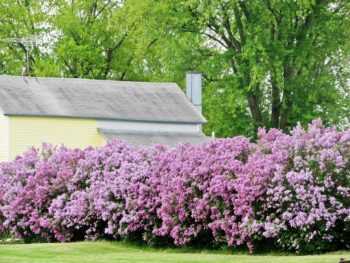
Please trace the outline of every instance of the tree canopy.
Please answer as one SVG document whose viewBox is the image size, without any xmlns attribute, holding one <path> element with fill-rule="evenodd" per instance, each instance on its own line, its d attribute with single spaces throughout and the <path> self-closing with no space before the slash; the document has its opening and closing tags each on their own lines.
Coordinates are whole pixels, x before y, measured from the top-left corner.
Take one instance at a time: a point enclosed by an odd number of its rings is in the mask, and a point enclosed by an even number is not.
<svg viewBox="0 0 350 263">
<path fill-rule="evenodd" d="M 289 129 L 298 122 L 305 123 L 319 116 L 327 123 L 342 125 L 347 123 L 349 103 L 349 88 L 348 84 L 350 41 L 350 2 L 339 0 L 253 0 L 249 1 L 235 0 L 143 0 L 2 0 L 0 4 L 0 73 L 21 75 L 28 55 L 29 68 L 27 74 L 35 76 L 56 76 L 122 80 L 175 81 L 184 87 L 184 75 L 187 70 L 202 71 L 204 78 L 204 114 L 209 121 L 204 130 L 208 133 L 214 131 L 219 136 L 231 136 L 237 134 L 254 135 L 258 127 Z M 35 36 L 38 40 L 29 45 L 17 39 Z"/>
</svg>

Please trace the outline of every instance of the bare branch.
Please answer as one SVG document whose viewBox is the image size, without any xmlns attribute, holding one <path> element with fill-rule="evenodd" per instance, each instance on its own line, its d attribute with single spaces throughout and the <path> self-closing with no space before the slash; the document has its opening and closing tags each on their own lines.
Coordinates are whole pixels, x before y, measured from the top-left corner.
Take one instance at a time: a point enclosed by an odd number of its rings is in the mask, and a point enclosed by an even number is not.
<svg viewBox="0 0 350 263">
<path fill-rule="evenodd" d="M 229 48 L 229 46 L 218 38 L 208 33 L 204 32 L 203 34 L 208 37 L 222 46 L 227 49 Z"/>
</svg>

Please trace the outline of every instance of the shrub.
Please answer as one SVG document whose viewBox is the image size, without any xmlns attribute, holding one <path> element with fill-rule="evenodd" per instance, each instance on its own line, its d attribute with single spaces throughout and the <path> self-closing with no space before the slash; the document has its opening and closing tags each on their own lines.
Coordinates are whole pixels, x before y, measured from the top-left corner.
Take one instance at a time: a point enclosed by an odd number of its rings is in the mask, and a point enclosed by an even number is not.
<svg viewBox="0 0 350 263">
<path fill-rule="evenodd" d="M 1 212 L 5 218 L 4 222 L 4 226 L 12 232 L 15 236 L 29 240 L 39 238 L 44 238 L 50 240 L 56 237 L 58 239 L 55 235 L 56 230 L 54 229 L 50 220 L 49 209 L 51 202 L 57 197 L 68 191 L 68 188 L 75 171 L 77 161 L 82 158 L 83 152 L 79 150 L 70 150 L 63 147 L 58 148 L 54 148 L 48 145 L 43 145 L 42 152 L 32 149 L 22 155 L 12 162 L 8 163 L 2 163 L 0 171 L 0 177 L 5 178 L 5 187 L 6 191 L 3 195 L 2 201 L 4 204 L 1 208 Z"/>
<path fill-rule="evenodd" d="M 200 236 L 213 237 L 216 242 L 220 242 L 230 245 L 228 246 L 247 244 L 252 247 L 252 235 L 256 230 L 254 226 L 253 202 L 261 193 L 261 186 L 267 175 L 269 170 L 264 170 L 266 164 L 254 155 L 254 147 L 246 138 L 238 137 L 231 139 L 218 140 L 199 146 L 186 145 L 163 153 L 157 162 L 152 168 L 153 183 L 159 194 L 160 204 L 157 210 L 157 215 L 161 222 L 160 226 L 153 230 L 153 234 L 163 236 L 170 236 L 177 245 L 183 245 L 195 240 Z"/>
<path fill-rule="evenodd" d="M 42 150 L 32 149 L 12 161 L 0 163 L 0 234 L 10 231 L 14 235 L 29 241 L 39 239 L 64 241 L 103 238 L 125 238 L 142 239 L 153 244 L 157 240 L 170 241 L 177 245 L 204 244 L 236 246 L 247 245 L 252 252 L 254 246 L 270 241 L 280 248 L 302 252 L 311 252 L 341 248 L 350 244 L 350 131 L 339 132 L 332 128 L 326 128 L 318 121 L 314 121 L 306 131 L 297 126 L 290 135 L 274 129 L 268 131 L 260 130 L 256 144 L 243 137 L 216 140 L 200 145 L 182 145 L 172 149 L 161 146 L 150 148 L 137 148 L 120 141 L 113 141 L 102 147 L 81 150 L 43 145 Z"/>
<path fill-rule="evenodd" d="M 256 213 L 263 226 L 262 235 L 266 238 L 273 238 L 278 246 L 290 250 L 313 252 L 338 248 L 342 245 L 350 245 L 350 130 L 341 133 L 332 128 L 324 128 L 320 121 L 316 120 L 309 127 L 307 131 L 298 126 L 292 131 L 291 135 L 284 134 L 276 130 L 272 130 L 267 133 L 261 129 L 260 134 L 259 147 L 270 153 L 275 162 L 275 171 L 273 176 L 269 181 L 264 196 L 260 200 L 260 206 Z"/>
<path fill-rule="evenodd" d="M 133 215 L 135 203 L 140 196 L 137 194 L 138 189 L 146 179 L 151 161 L 150 157 L 158 151 L 137 149 L 119 141 L 114 141 L 101 148 L 88 148 L 83 151 L 78 149 L 72 150 L 62 147 L 57 148 L 47 145 L 43 145 L 42 151 L 33 148 L 12 162 L 2 163 L 0 167 L 0 181 L 3 187 L 0 193 L 0 203 L 3 204 L 0 209 L 3 228 L 11 231 L 15 236 L 29 240 L 40 238 L 51 240 L 66 241 L 84 239 L 95 239 L 101 237 L 111 237 L 115 238 L 124 236 L 141 228 L 141 220 L 137 220 L 138 213 Z M 129 222 L 132 218 L 134 223 Z"/>
<path fill-rule="evenodd" d="M 146 218 L 140 214 L 136 207 L 142 197 L 141 192 L 147 180 L 152 157 L 157 151 L 134 148 L 120 141 L 114 141 L 101 148 L 88 152 L 85 159 L 81 161 L 78 176 L 83 177 L 85 176 L 84 180 L 88 186 L 86 192 L 90 201 L 90 209 L 96 214 L 97 220 L 100 224 L 101 235 L 108 236 L 114 238 L 124 237 L 132 233 L 143 230 Z M 98 226 L 94 226 L 89 232 L 96 232 Z M 140 211 L 146 215 L 143 210 Z"/>
</svg>

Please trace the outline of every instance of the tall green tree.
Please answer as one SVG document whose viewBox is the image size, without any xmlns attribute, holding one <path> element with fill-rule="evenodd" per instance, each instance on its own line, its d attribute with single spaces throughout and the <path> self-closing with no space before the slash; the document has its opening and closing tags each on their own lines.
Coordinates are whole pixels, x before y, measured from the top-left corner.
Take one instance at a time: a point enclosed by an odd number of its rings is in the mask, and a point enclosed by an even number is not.
<svg viewBox="0 0 350 263">
<path fill-rule="evenodd" d="M 156 38 L 152 35 L 146 35 L 144 29 L 147 23 L 147 17 L 150 10 L 150 1 L 144 1 L 130 0 L 126 1 L 104 0 L 20 0 L 16 1 L 6 0 L 0 2 L 0 63 L 3 73 L 20 75 L 25 64 L 27 51 L 30 49 L 29 55 L 30 75 L 35 76 L 54 76 L 92 78 L 100 79 L 137 80 L 145 78 L 146 64 L 144 58 L 156 42 Z M 27 38 L 34 38 L 36 42 L 29 46 L 23 43 Z"/>
<path fill-rule="evenodd" d="M 55 46 L 55 51 L 58 61 L 64 76 L 104 79 L 117 79 L 124 80 L 129 73 L 129 79 L 132 75 L 132 70 L 130 66 L 135 58 L 137 46 L 137 41 L 136 34 L 146 11 L 142 8 L 134 8 L 135 1 L 128 1 L 128 3 L 121 1 L 89 0 L 84 0 L 68 1 L 62 0 L 57 3 L 58 10 L 54 22 L 59 34 L 58 41 Z M 141 1 L 139 5 L 143 5 Z"/>
<path fill-rule="evenodd" d="M 169 1 L 170 16 L 179 18 L 174 25 L 179 32 L 189 32 L 202 36 L 202 47 L 211 52 L 211 58 L 206 62 L 221 65 L 223 70 L 210 71 L 210 65 L 202 65 L 209 81 L 210 93 L 207 103 L 214 102 L 208 106 L 210 123 L 218 123 L 214 118 L 219 117 L 215 109 L 223 108 L 218 103 L 223 102 L 228 114 L 236 114 L 236 117 L 227 115 L 225 120 L 241 122 L 238 118 L 246 116 L 244 106 L 247 110 L 255 131 L 260 126 L 281 128 L 286 130 L 295 125 L 297 121 L 307 122 L 316 117 L 321 117 L 330 122 L 338 122 L 347 115 L 345 109 L 349 102 L 346 82 L 347 76 L 346 66 L 349 60 L 349 50 L 346 46 L 349 42 L 350 14 L 350 1 L 302 0 L 293 1 L 257 0 L 248 1 L 238 0 L 191 0 L 193 1 L 181 0 L 178 1 Z"/>
<path fill-rule="evenodd" d="M 52 4 L 52 0 L 19 0 L 15 1 L 11 0 L 2 0 L 0 3 L 0 72 L 3 73 L 20 75 L 24 71 L 24 67 L 28 67 L 28 72 L 25 74 L 35 75 L 35 68 L 41 64 L 45 58 L 46 53 L 44 50 L 47 45 L 46 41 L 41 41 L 48 35 L 51 30 L 48 20 L 49 15 L 48 14 L 51 10 Z M 43 49 L 43 50 L 39 50 L 39 42 Z"/>
</svg>

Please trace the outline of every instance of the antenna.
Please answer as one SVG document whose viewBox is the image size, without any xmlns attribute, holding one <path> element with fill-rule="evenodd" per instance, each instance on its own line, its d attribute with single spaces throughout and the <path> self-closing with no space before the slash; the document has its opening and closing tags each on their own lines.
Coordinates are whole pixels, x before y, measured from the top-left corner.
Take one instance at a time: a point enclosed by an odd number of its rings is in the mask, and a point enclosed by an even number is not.
<svg viewBox="0 0 350 263">
<path fill-rule="evenodd" d="M 26 63 L 23 73 L 23 75 L 29 75 L 30 73 L 30 52 L 33 47 L 39 43 L 38 38 L 35 36 L 28 36 L 30 37 L 16 38 L 10 38 L 0 39 L 0 42 L 11 43 L 18 44 L 22 44 L 25 48 L 26 56 L 25 61 L 25 65 Z"/>
</svg>

